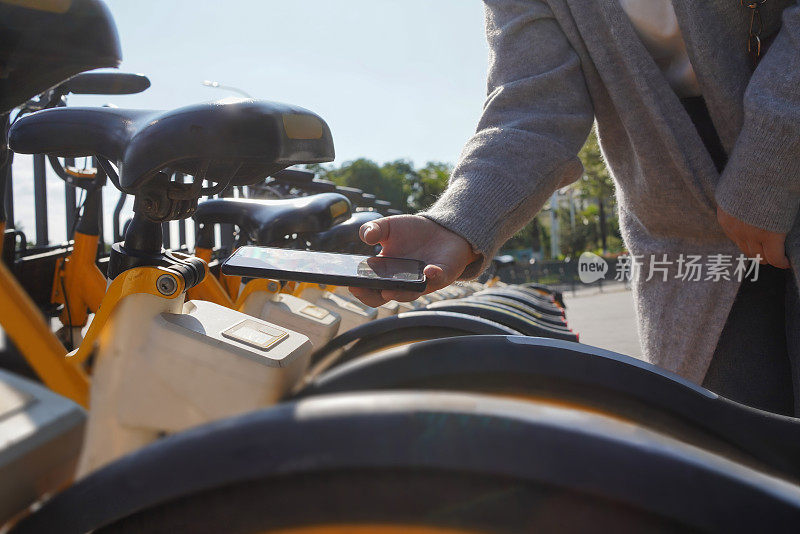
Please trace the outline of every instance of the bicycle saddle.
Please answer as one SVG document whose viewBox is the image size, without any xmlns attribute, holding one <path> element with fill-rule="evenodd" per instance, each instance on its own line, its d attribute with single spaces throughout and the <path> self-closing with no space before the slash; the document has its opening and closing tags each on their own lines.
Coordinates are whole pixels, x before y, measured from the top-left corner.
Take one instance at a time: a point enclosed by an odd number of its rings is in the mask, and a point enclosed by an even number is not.
<svg viewBox="0 0 800 534">
<path fill-rule="evenodd" d="M 361 198 L 358 202 L 358 207 L 374 207 L 375 202 L 376 200 L 376 196 L 368 193 L 364 193 Z"/>
<path fill-rule="evenodd" d="M 379 199 L 376 199 L 374 203 L 375 209 L 382 215 L 386 216 L 391 208 L 391 203 L 387 201 Z"/>
<path fill-rule="evenodd" d="M 337 187 L 334 183 L 326 180 L 313 180 L 305 182 L 295 181 L 288 181 L 282 178 L 280 178 L 275 180 L 275 182 L 296 188 L 307 193 L 313 193 L 336 192 Z"/>
<path fill-rule="evenodd" d="M 60 84 L 54 89 L 59 95 L 76 94 L 123 95 L 140 93 L 149 88 L 151 84 L 149 79 L 145 76 L 140 74 L 116 72 L 88 72 L 79 74 Z"/>
<path fill-rule="evenodd" d="M 370 221 L 383 218 L 378 212 L 354 212 L 349 219 L 327 230 L 306 237 L 312 249 L 320 251 L 374 254 L 374 247 L 361 242 L 359 231 L 362 225 Z"/>
<path fill-rule="evenodd" d="M 351 212 L 350 202 L 344 196 L 334 193 L 324 193 L 316 195 L 291 199 L 271 200 L 236 199 L 215 199 L 200 203 L 194 215 L 194 220 L 205 227 L 214 224 L 232 224 L 238 226 L 241 232 L 247 236 L 251 242 L 260 245 L 269 245 L 287 235 L 323 231 L 340 222 L 347 220 Z"/>
<path fill-rule="evenodd" d="M 286 169 L 278 172 L 273 173 L 271 177 L 279 181 L 294 184 L 306 184 L 314 180 L 315 176 L 313 172 L 304 170 L 294 169 Z"/>
<path fill-rule="evenodd" d="M 34 2 L 0 2 L 0 63 L 3 67 L 3 75 L 0 79 L 0 113 L 7 112 L 64 80 L 82 71 L 102 67 L 116 67 L 121 59 L 120 45 L 115 25 L 106 5 L 99 0 L 73 0 L 69 1 Z"/>
<path fill-rule="evenodd" d="M 121 171 L 119 186 L 124 193 L 135 194 L 166 168 L 212 182 L 246 185 L 260 181 L 265 176 L 295 164 L 324 162 L 334 159 L 333 141 L 328 126 L 320 117 L 305 109 L 280 103 L 240 99 L 228 99 L 216 102 L 193 105 L 166 112 L 162 111 L 109 108 L 58 108 L 41 111 L 20 119 L 10 130 L 9 143 L 13 151 L 24 153 L 41 153 L 63 157 L 96 155 L 117 163 Z"/>
<path fill-rule="evenodd" d="M 336 192 L 341 194 L 345 196 L 353 203 L 357 203 L 362 201 L 362 197 L 364 193 L 363 190 L 355 188 L 343 186 L 336 186 Z"/>
</svg>

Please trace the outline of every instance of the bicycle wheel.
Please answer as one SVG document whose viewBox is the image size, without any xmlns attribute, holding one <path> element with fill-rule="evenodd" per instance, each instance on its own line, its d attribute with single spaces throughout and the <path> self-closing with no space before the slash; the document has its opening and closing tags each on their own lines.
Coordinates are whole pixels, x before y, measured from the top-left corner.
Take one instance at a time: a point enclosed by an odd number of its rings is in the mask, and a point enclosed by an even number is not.
<svg viewBox="0 0 800 534">
<path fill-rule="evenodd" d="M 611 417 L 568 407 L 472 395 L 411 391 L 392 393 L 361 393 L 312 398 L 222 421 L 166 438 L 95 472 L 55 497 L 16 526 L 14 533 L 97 531 L 102 533 L 223 532 L 234 534 L 336 532 L 385 528 L 453 532 L 511 533 L 530 532 L 668 532 L 694 530 L 732 531 L 794 531 L 800 518 L 800 487 L 660 434 Z"/>
<path fill-rule="evenodd" d="M 470 315 L 448 312 L 426 311 L 412 311 L 366 323 L 341 334 L 312 354 L 310 377 L 365 355 L 392 347 L 426 340 L 473 335 L 520 334 L 516 330 L 488 320 Z"/>
<path fill-rule="evenodd" d="M 538 322 L 529 316 L 523 315 L 513 308 L 501 304 L 460 300 L 436 302 L 425 307 L 433 311 L 447 311 L 477 316 L 509 327 L 527 336 L 544 337 L 569 341 L 578 341 L 577 335 L 567 330 L 553 328 L 548 324 Z"/>
<path fill-rule="evenodd" d="M 468 297 L 461 300 L 466 301 L 472 301 L 487 302 L 505 305 L 515 309 L 520 313 L 529 317 L 534 320 L 548 325 L 553 328 L 565 330 L 569 330 L 567 324 L 565 317 L 546 314 L 542 314 L 531 307 L 516 300 L 505 297 L 492 295 L 482 295 L 484 296 Z"/>
<path fill-rule="evenodd" d="M 470 392 L 574 406 L 628 420 L 658 432 L 678 437 L 696 446 L 716 450 L 743 461 L 755 462 L 766 470 L 800 481 L 800 420 L 755 409 L 721 397 L 665 370 L 633 358 L 590 346 L 540 338 L 496 336 L 474 336 L 424 342 L 392 349 L 362 358 L 313 377 L 295 395 L 296 399 L 354 391 L 423 390 Z"/>
</svg>

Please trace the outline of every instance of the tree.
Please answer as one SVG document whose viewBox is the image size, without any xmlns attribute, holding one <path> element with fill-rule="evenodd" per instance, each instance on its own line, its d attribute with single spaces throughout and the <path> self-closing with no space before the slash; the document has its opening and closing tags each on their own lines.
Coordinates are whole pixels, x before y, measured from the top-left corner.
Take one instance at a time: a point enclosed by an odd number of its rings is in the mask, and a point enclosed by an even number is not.
<svg viewBox="0 0 800 534">
<path fill-rule="evenodd" d="M 426 166 L 416 172 L 416 180 L 411 189 L 411 193 L 409 202 L 410 208 L 414 211 L 421 211 L 430 207 L 446 189 L 452 172 L 452 167 L 449 163 L 435 162 L 429 162 Z"/>
<path fill-rule="evenodd" d="M 505 250 L 512 250 L 529 249 L 536 252 L 541 251 L 541 236 L 540 225 L 537 217 L 536 217 L 509 239 L 501 248 Z"/>
<path fill-rule="evenodd" d="M 391 202 L 394 207 L 403 211 L 415 212 L 424 210 L 431 206 L 447 187 L 452 169 L 451 164 L 440 162 L 428 162 L 424 168 L 416 170 L 412 161 L 398 160 L 380 165 L 368 159 L 361 158 L 356 160 L 344 163 L 338 167 L 326 166 L 317 164 L 307 165 L 304 168 L 315 173 L 318 178 L 332 181 L 338 185 L 358 188 L 379 198 Z"/>
<path fill-rule="evenodd" d="M 347 162 L 338 168 L 330 168 L 325 171 L 324 177 L 339 185 L 357 188 L 369 193 L 374 194 L 377 198 L 389 201 L 396 208 L 404 211 L 408 209 L 408 198 L 410 191 L 410 185 L 406 183 L 411 179 L 409 176 L 414 174 L 413 164 L 401 160 L 380 166 L 372 160 L 362 158 L 351 162 Z"/>
<path fill-rule="evenodd" d="M 608 242 L 609 230 L 607 222 L 607 213 L 614 205 L 615 186 L 602 156 L 595 128 L 579 154 L 585 170 L 584 175 L 575 186 L 582 198 L 594 200 L 598 207 L 597 219 L 599 226 L 600 245 L 603 252 L 608 251 Z"/>
<path fill-rule="evenodd" d="M 598 207 L 594 205 L 590 205 L 575 214 L 574 226 L 568 209 L 559 209 L 560 248 L 562 254 L 573 257 L 577 257 L 585 251 L 594 250 L 597 246 L 599 235 L 598 227 L 595 223 L 597 219 Z"/>
</svg>

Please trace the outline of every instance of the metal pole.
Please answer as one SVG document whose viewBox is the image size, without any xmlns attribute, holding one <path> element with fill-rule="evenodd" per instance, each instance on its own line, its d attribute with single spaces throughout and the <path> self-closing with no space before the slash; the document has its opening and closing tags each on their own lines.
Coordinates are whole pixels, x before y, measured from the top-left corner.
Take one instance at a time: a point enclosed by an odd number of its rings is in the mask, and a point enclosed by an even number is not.
<svg viewBox="0 0 800 534">
<path fill-rule="evenodd" d="M 223 249 L 225 255 L 233 254 L 234 238 L 234 225 L 228 224 L 219 225 L 221 233 L 221 249 Z M 222 198 L 229 198 L 234 196 L 234 192 L 233 187 L 227 187 L 219 196 Z"/>
<path fill-rule="evenodd" d="M 163 222 L 162 225 L 162 244 L 164 248 L 168 250 L 171 249 L 171 242 L 170 227 L 169 222 Z"/>
<path fill-rule="evenodd" d="M 73 238 L 72 232 L 75 224 L 76 194 L 75 188 L 64 181 L 65 195 L 65 208 L 66 230 L 66 240 L 68 241 Z M 65 158 L 65 167 L 74 165 L 74 158 Z"/>
<path fill-rule="evenodd" d="M 194 241 L 193 248 L 196 249 L 197 247 L 197 241 L 198 237 L 200 234 L 200 227 L 199 223 L 195 222 L 194 223 Z M 214 248 L 212 242 L 212 249 Z"/>
<path fill-rule="evenodd" d="M 35 210 L 36 242 L 36 246 L 45 246 L 49 243 L 48 232 L 47 207 L 46 174 L 46 159 L 44 154 L 35 154 L 33 157 L 34 193 Z"/>
<path fill-rule="evenodd" d="M 6 228 L 14 228 L 13 201 L 13 193 L 11 179 L 11 172 L 13 160 L 13 153 L 4 142 L 0 147 L 0 211 L 0 223 L 6 222 Z M 5 135 L 10 127 L 9 114 L 7 113 L 0 116 L 0 126 Z M 5 236 L 0 236 L 3 240 Z"/>
<path fill-rule="evenodd" d="M 571 228 L 574 232 L 575 226 L 575 207 L 573 194 L 573 190 L 570 188 L 569 195 L 570 217 Z"/>
<path fill-rule="evenodd" d="M 559 228 L 557 211 L 558 207 L 558 193 L 556 190 L 551 197 L 550 204 L 551 208 L 550 212 L 551 222 L 551 259 L 556 260 L 560 254 L 559 239 Z"/>
<path fill-rule="evenodd" d="M 120 196 L 114 210 L 113 215 L 113 242 L 115 243 L 123 241 L 122 231 L 121 212 L 124 206 L 127 196 L 125 193 L 120 192 Z"/>
<path fill-rule="evenodd" d="M 178 235 L 179 243 L 179 247 L 183 247 L 187 246 L 187 224 L 186 219 L 179 220 L 178 229 L 179 237 Z"/>
<path fill-rule="evenodd" d="M 186 227 L 187 223 L 186 219 L 182 219 L 178 223 L 179 242 L 178 244 L 180 248 L 187 245 Z M 176 173 L 175 175 L 177 183 L 185 183 L 185 175 L 181 173 Z"/>
<path fill-rule="evenodd" d="M 13 153 L 9 151 L 8 154 L 8 159 L 6 163 L 0 171 L 4 174 L 4 204 L 6 224 L 6 229 L 14 229 L 15 227 L 13 194 L 12 171 Z"/>
<path fill-rule="evenodd" d="M 97 192 L 98 196 L 97 203 L 98 201 L 98 228 L 99 232 L 98 249 L 100 253 L 104 253 L 105 244 L 104 235 L 104 228 L 105 224 L 104 215 L 104 206 L 103 197 L 105 188 L 101 186 Z M 101 169 L 100 164 L 96 157 L 92 157 L 92 166 L 96 169 Z M 105 185 L 105 179 L 102 184 Z"/>
</svg>

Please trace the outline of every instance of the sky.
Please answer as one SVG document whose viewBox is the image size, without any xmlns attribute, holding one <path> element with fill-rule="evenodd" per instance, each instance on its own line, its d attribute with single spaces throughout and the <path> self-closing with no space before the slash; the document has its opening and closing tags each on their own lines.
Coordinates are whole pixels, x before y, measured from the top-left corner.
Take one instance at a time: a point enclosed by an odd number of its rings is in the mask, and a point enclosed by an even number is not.
<svg viewBox="0 0 800 534">
<path fill-rule="evenodd" d="M 364 156 L 379 162 L 407 159 L 422 167 L 428 161 L 454 162 L 477 124 L 486 91 L 487 48 L 484 34 L 482 1 L 474 0 L 204 0 L 107 0 L 120 34 L 123 56 L 120 71 L 146 74 L 152 82 L 151 88 L 138 95 L 110 97 L 70 96 L 69 105 L 102 105 L 108 103 L 130 108 L 167 109 L 234 96 L 234 92 L 202 86 L 203 79 L 239 88 L 256 98 L 297 104 L 318 113 L 330 124 L 336 148 L 338 164 Z M 14 166 L 15 220 L 21 222 L 30 240 L 35 240 L 31 157 L 17 156 Z M 64 241 L 64 183 L 51 174 L 48 178 L 48 204 L 50 215 L 50 242 Z M 104 194 L 107 235 L 117 193 L 110 184 Z"/>
</svg>

